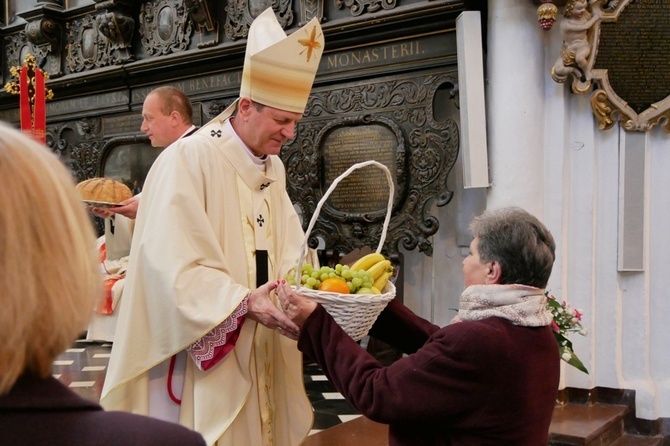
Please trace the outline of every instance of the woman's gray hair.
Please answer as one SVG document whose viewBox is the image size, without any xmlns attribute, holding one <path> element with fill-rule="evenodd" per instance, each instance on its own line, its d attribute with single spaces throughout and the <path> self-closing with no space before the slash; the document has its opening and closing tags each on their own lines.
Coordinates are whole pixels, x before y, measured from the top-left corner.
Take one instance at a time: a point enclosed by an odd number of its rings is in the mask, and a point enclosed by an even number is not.
<svg viewBox="0 0 670 446">
<path fill-rule="evenodd" d="M 521 208 L 509 207 L 486 212 L 472 220 L 470 227 L 473 236 L 479 239 L 477 248 L 481 262 L 497 261 L 501 266 L 500 284 L 522 284 L 545 289 L 550 276 L 555 258 L 555 242 L 550 232 L 538 219 Z"/>
</svg>

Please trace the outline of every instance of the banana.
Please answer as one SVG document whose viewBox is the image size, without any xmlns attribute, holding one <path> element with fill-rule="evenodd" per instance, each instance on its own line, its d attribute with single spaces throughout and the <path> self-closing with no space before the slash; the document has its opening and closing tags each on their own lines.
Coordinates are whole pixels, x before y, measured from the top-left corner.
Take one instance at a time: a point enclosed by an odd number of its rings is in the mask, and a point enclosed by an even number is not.
<svg viewBox="0 0 670 446">
<path fill-rule="evenodd" d="M 383 260 L 376 263 L 366 270 L 371 274 L 373 281 L 377 279 L 385 272 L 391 267 L 391 262 L 388 260 Z"/>
<path fill-rule="evenodd" d="M 375 289 L 382 291 L 391 275 L 393 274 L 392 271 L 386 271 L 380 275 L 375 281 L 372 287 L 373 291 Z"/>
<path fill-rule="evenodd" d="M 367 270 L 374 265 L 379 262 L 385 260 L 385 258 L 382 254 L 378 253 L 371 253 L 362 257 L 353 264 L 350 268 L 352 271 Z"/>
</svg>

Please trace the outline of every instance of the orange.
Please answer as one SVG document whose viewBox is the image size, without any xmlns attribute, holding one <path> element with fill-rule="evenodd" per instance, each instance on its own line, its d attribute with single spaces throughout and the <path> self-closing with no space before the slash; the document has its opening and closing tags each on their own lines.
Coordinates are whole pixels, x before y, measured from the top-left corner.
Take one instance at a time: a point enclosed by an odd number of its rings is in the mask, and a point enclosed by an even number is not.
<svg viewBox="0 0 670 446">
<path fill-rule="evenodd" d="M 318 289 L 322 291 L 334 292 L 344 294 L 349 294 L 350 290 L 347 282 L 339 278 L 333 277 L 334 278 L 329 278 L 323 281 L 322 282 Z"/>
</svg>

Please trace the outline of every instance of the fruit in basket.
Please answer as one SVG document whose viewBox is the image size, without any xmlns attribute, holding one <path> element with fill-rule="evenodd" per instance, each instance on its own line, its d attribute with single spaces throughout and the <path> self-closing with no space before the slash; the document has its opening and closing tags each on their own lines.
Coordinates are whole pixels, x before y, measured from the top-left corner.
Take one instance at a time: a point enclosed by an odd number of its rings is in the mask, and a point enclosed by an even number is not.
<svg viewBox="0 0 670 446">
<path fill-rule="evenodd" d="M 370 275 L 373 281 L 371 288 L 374 288 L 380 292 L 384 289 L 389 278 L 393 275 L 394 269 L 390 261 L 381 254 L 377 253 L 371 253 L 362 257 L 352 265 L 351 270 L 360 272 L 363 271 L 367 271 Z"/>
<path fill-rule="evenodd" d="M 323 283 L 329 279 L 336 278 L 345 283 L 347 287 L 348 291 L 345 292 L 342 286 L 342 291 L 330 290 L 331 291 L 345 293 L 355 293 L 362 287 L 368 288 L 372 287 L 374 280 L 369 272 L 364 270 L 358 271 L 352 271 L 349 266 L 345 265 L 337 264 L 334 268 L 326 266 L 315 268 L 311 265 L 307 264 L 302 264 L 301 273 L 298 278 L 301 286 L 307 288 L 315 290 L 320 290 Z M 295 267 L 283 278 L 292 286 L 297 286 Z"/>
<path fill-rule="evenodd" d="M 351 267 L 351 271 L 367 270 L 374 265 L 381 261 L 387 260 L 382 254 L 378 253 L 371 253 L 362 257 L 355 262 Z"/>
<path fill-rule="evenodd" d="M 388 260 L 385 260 L 378 262 L 366 270 L 369 271 L 373 279 L 373 280 L 377 280 L 382 274 L 388 271 L 391 267 L 391 262 Z"/>
<path fill-rule="evenodd" d="M 381 274 L 375 281 L 373 284 L 373 288 L 377 289 L 378 290 L 383 290 L 387 283 L 389 278 L 392 276 L 393 272 L 392 270 L 390 271 L 386 271 Z"/>
<path fill-rule="evenodd" d="M 335 277 L 330 277 L 323 281 L 317 290 L 323 291 L 334 292 L 344 294 L 350 294 L 350 288 L 346 281 L 342 279 Z"/>
</svg>

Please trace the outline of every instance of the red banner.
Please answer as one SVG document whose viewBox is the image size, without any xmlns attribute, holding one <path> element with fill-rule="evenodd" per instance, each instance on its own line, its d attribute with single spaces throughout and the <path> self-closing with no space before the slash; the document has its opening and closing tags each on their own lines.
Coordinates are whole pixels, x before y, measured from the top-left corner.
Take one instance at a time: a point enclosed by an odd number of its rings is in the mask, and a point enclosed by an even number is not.
<svg viewBox="0 0 670 446">
<path fill-rule="evenodd" d="M 19 82 L 20 90 L 20 122 L 22 131 L 32 134 L 32 113 L 31 108 L 29 79 L 28 66 L 24 65 L 20 70 Z"/>
<path fill-rule="evenodd" d="M 35 83 L 34 87 L 35 91 L 33 109 L 33 132 L 34 138 L 43 143 L 46 141 L 46 96 L 45 81 L 43 71 L 37 68 L 35 70 Z"/>
</svg>

